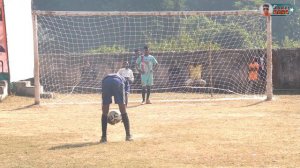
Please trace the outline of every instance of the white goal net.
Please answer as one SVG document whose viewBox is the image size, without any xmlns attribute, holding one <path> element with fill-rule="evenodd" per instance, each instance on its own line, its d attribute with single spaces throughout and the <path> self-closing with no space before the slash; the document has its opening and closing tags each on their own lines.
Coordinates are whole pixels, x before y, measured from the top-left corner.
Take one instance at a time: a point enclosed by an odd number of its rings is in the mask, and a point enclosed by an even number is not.
<svg viewBox="0 0 300 168">
<path fill-rule="evenodd" d="M 266 18 L 253 11 L 229 12 L 50 12 L 34 11 L 35 18 L 39 67 L 39 80 L 44 92 L 53 93 L 54 99 L 41 99 L 41 103 L 99 103 L 101 99 L 101 80 L 107 73 L 115 73 L 121 68 L 124 61 L 128 61 L 135 76 L 135 81 L 131 86 L 131 94 L 128 102 L 141 101 L 141 84 L 139 75 L 134 68 L 136 60 L 134 49 L 140 49 L 142 56 L 144 45 L 149 46 L 150 52 L 158 61 L 159 67 L 154 73 L 154 83 L 151 96 L 152 101 L 194 101 L 211 98 L 236 98 L 264 96 L 266 89 L 266 43 L 267 39 L 266 26 Z M 249 75 L 250 71 L 249 65 L 254 59 L 258 62 L 257 77 Z"/>
</svg>

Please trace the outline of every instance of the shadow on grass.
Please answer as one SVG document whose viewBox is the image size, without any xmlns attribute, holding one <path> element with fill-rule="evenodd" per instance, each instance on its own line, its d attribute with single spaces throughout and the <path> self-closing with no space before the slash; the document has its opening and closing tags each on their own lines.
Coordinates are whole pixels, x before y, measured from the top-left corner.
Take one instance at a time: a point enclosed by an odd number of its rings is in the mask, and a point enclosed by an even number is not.
<svg viewBox="0 0 300 168">
<path fill-rule="evenodd" d="M 13 109 L 9 110 L 6 111 L 16 111 L 30 108 L 37 106 L 36 104 L 32 104 L 25 106 Z"/>
<path fill-rule="evenodd" d="M 91 146 L 100 144 L 100 142 L 87 142 L 83 143 L 79 143 L 69 144 L 65 144 L 57 146 L 52 147 L 47 150 L 59 150 L 66 149 L 77 148 Z"/>
<path fill-rule="evenodd" d="M 268 100 L 262 100 L 248 105 L 242 106 L 240 107 L 248 107 L 253 106 L 266 102 L 268 102 Z"/>
<path fill-rule="evenodd" d="M 141 104 L 137 104 L 135 105 L 127 106 L 127 108 L 133 108 L 137 107 L 142 106 Z"/>
</svg>

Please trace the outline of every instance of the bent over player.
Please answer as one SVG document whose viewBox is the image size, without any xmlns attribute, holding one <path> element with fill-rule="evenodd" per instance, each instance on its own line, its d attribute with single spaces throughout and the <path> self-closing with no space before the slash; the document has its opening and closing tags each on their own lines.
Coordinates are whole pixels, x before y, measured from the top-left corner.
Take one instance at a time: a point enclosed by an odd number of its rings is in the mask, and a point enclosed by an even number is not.
<svg viewBox="0 0 300 168">
<path fill-rule="evenodd" d="M 101 143 L 106 143 L 107 141 L 107 133 L 106 135 L 107 127 L 107 116 L 109 111 L 109 107 L 112 102 L 112 96 L 114 96 L 114 100 L 116 104 L 118 104 L 120 112 L 121 112 L 122 119 L 124 126 L 126 134 L 126 136 L 125 140 L 127 141 L 131 141 L 133 140 L 130 133 L 130 127 L 128 115 L 126 111 L 126 102 L 125 91 L 126 79 L 120 75 L 118 74 L 110 74 L 106 76 L 105 76 L 102 81 L 102 115 L 101 119 L 102 129 L 102 136 L 100 142 Z"/>
</svg>

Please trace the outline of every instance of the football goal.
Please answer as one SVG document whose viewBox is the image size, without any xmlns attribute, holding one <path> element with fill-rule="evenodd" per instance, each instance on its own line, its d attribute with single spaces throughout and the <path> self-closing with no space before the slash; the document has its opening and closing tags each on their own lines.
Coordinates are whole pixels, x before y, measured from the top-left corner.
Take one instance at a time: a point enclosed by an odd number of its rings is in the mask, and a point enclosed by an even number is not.
<svg viewBox="0 0 300 168">
<path fill-rule="evenodd" d="M 33 11 L 35 58 L 35 94 L 35 103 L 101 103 L 101 80 L 106 74 L 115 73 L 122 67 L 124 61 L 128 61 L 136 79 L 131 85 L 131 94 L 128 102 L 141 101 L 141 84 L 140 77 L 135 68 L 137 56 L 143 55 L 143 47 L 147 45 L 151 54 L 155 57 L 159 64 L 158 69 L 154 72 L 154 83 L 151 96 L 152 101 L 198 101 L 202 99 L 236 99 L 264 97 L 272 100 L 272 54 L 271 17 L 264 17 L 257 11 L 172 11 L 150 12 L 96 12 L 62 11 Z M 50 92 L 55 96 L 51 99 L 45 99 L 41 96 L 41 92 Z M 257 69 L 249 66 L 253 61 L 257 62 Z M 134 56 L 135 49 L 141 50 L 140 55 Z"/>
</svg>

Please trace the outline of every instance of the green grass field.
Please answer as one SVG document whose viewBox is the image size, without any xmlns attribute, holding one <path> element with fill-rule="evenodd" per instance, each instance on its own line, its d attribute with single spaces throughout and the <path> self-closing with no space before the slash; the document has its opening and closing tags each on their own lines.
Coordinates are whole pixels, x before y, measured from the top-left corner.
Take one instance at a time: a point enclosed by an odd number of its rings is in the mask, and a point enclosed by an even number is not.
<svg viewBox="0 0 300 168">
<path fill-rule="evenodd" d="M 137 103 L 130 103 L 128 110 L 131 126 L 131 130 L 134 138 L 134 142 L 125 142 L 125 132 L 122 123 L 112 126 L 108 125 L 108 144 L 100 144 L 101 128 L 100 124 L 101 116 L 101 104 L 85 105 L 62 105 L 34 106 L 32 98 L 13 96 L 8 97 L 4 102 L 0 103 L 0 167 L 8 168 L 13 167 L 119 167 L 143 168 L 148 167 L 235 167 L 298 167 L 300 163 L 300 95 L 275 95 L 273 101 L 251 100 L 217 101 L 207 101 L 184 103 L 177 102 L 171 103 L 157 103 L 142 106 Z M 116 104 L 111 107 L 116 109 Z"/>
</svg>

